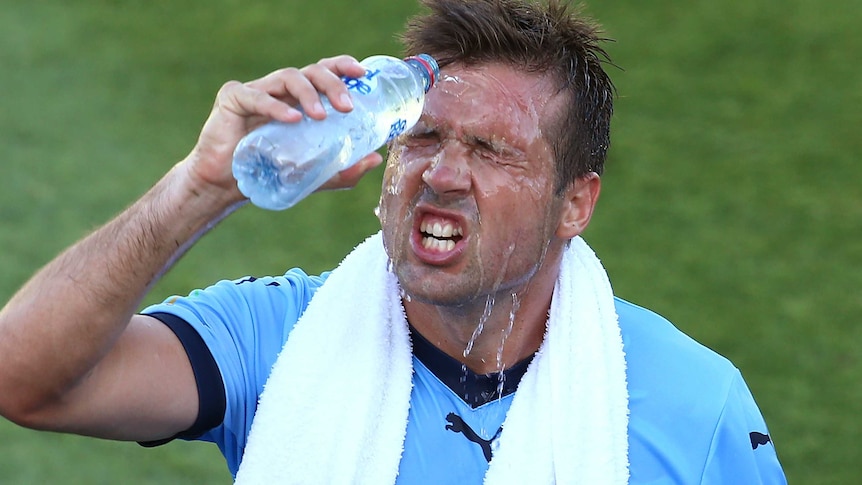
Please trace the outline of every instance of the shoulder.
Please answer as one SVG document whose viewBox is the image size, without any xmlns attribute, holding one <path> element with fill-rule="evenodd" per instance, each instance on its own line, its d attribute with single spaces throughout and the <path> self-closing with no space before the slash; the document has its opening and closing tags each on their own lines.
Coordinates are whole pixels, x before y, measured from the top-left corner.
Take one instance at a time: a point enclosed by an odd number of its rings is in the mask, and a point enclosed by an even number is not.
<svg viewBox="0 0 862 485">
<path fill-rule="evenodd" d="M 707 445 L 720 418 L 732 389 L 739 377 L 739 372 L 730 361 L 686 335 L 660 315 L 622 300 L 616 300 L 626 359 L 632 431 L 636 435 L 641 431 L 650 434 L 646 439 L 653 440 L 662 435 L 672 441 L 681 438 L 681 434 L 688 436 L 686 446 L 691 446 L 691 439 Z"/>
<path fill-rule="evenodd" d="M 782 473 L 772 446 L 752 450 L 754 436 L 768 436 L 768 431 L 758 408 L 739 371 L 729 360 L 684 334 L 665 318 L 644 308 L 617 298 L 616 305 L 626 356 L 630 414 L 630 459 L 633 482 L 646 481 L 663 476 L 676 475 L 681 482 L 694 482 L 710 476 L 737 477 L 732 480 L 718 481 L 714 483 L 781 483 Z M 754 476 L 764 476 L 763 481 L 749 481 Z"/>
<path fill-rule="evenodd" d="M 241 295 L 245 299 L 257 299 L 278 300 L 288 297 L 299 302 L 307 302 L 312 298 L 316 291 L 325 281 L 329 273 L 324 273 L 320 275 L 309 275 L 299 268 L 293 268 L 280 276 L 268 276 L 262 277 L 246 276 L 238 279 L 221 281 L 203 291 L 215 295 L 222 295 L 229 296 L 229 294 Z M 189 296 L 194 296 L 196 292 L 194 292 Z"/>
<path fill-rule="evenodd" d="M 162 303 L 146 308 L 143 313 L 166 313 L 174 315 L 189 324 L 201 337 L 223 371 L 235 364 L 241 369 L 248 367 L 240 361 L 262 362 L 262 366 L 252 365 L 252 369 L 260 367 L 261 378 L 266 376 L 271 365 L 296 322 L 305 310 L 317 290 L 326 279 L 327 275 L 311 276 L 299 269 L 292 269 L 280 277 L 244 277 L 233 280 L 223 280 L 204 289 L 194 290 L 187 295 L 170 297 Z"/>
<path fill-rule="evenodd" d="M 272 367 L 290 332 L 316 292 L 328 278 L 328 272 L 318 276 L 310 276 L 300 269 L 291 269 L 281 276 L 247 277 L 220 281 L 206 288 L 192 291 L 187 296 L 173 296 L 159 304 L 148 307 L 141 313 L 148 314 L 164 313 L 173 315 L 183 321 L 198 334 L 218 369 L 218 379 L 224 386 L 225 408 L 219 411 L 223 414 L 223 423 L 200 438 L 218 443 L 224 454 L 232 472 L 236 472 L 256 408 L 257 401 Z"/>
<path fill-rule="evenodd" d="M 672 377 L 674 382 L 701 380 L 705 377 L 711 378 L 710 386 L 714 386 L 717 378 L 728 386 L 739 372 L 729 360 L 693 339 L 681 331 L 664 317 L 652 311 L 616 297 L 615 306 L 618 316 L 630 377 L 658 376 Z"/>
<path fill-rule="evenodd" d="M 317 290 L 326 280 L 328 273 L 317 276 L 309 276 L 302 269 L 295 268 L 288 271 L 283 275 L 260 277 L 247 276 L 231 280 L 222 280 L 206 288 L 193 290 L 187 296 L 171 296 L 161 303 L 148 308 L 145 313 L 162 312 L 175 314 L 194 326 L 222 325 L 243 328 L 252 322 L 261 321 L 271 323 L 275 321 L 288 321 L 298 318 L 305 309 Z"/>
</svg>

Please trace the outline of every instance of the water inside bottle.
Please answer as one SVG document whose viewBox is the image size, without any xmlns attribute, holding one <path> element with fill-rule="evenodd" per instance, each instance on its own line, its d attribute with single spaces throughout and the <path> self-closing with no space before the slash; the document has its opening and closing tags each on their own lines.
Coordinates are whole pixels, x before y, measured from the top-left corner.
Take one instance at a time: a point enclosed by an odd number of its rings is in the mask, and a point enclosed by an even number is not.
<svg viewBox="0 0 862 485">
<path fill-rule="evenodd" d="M 330 177 L 325 172 L 327 168 L 326 163 L 344 156 L 344 146 L 320 146 L 320 152 L 300 161 L 277 157 L 278 146 L 270 142 L 264 137 L 260 137 L 237 154 L 233 170 L 241 191 L 248 196 L 256 206 L 273 209 L 282 209 L 294 204 L 317 187 L 311 182 Z"/>
</svg>

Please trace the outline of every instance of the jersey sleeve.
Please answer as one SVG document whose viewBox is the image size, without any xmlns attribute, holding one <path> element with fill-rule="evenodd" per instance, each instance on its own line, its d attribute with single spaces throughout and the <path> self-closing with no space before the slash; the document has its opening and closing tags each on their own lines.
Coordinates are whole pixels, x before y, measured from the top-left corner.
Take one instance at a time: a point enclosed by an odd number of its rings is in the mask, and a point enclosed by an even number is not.
<svg viewBox="0 0 862 485">
<path fill-rule="evenodd" d="M 760 412 L 751 393 L 738 371 L 729 391 L 726 402 L 718 421 L 707 458 L 701 483 L 707 485 L 737 483 L 770 485 L 787 483 L 778 459 L 775 446 Z"/>
<path fill-rule="evenodd" d="M 169 298 L 162 303 L 148 307 L 141 313 L 152 315 L 165 322 L 165 314 L 172 315 L 193 329 L 204 343 L 220 374 L 224 398 L 224 416 L 215 427 L 204 432 L 197 439 L 216 443 L 224 455 L 232 474 L 236 472 L 261 392 L 272 367 L 290 332 L 327 275 L 309 276 L 299 269 L 292 269 L 281 277 L 247 278 L 221 281 L 203 290 L 195 290 L 186 296 Z M 205 378 L 195 372 L 199 386 Z M 205 400 L 205 394 L 199 390 L 200 397 Z M 190 360 L 196 358 L 189 353 Z M 173 329 L 181 339 L 180 333 Z"/>
</svg>

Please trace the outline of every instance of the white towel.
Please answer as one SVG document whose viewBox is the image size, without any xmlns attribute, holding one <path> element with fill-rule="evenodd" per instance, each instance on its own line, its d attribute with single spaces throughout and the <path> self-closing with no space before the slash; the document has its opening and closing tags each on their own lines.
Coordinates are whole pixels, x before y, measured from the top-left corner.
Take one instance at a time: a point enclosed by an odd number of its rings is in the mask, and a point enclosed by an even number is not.
<svg viewBox="0 0 862 485">
<path fill-rule="evenodd" d="M 390 271 L 379 232 L 357 247 L 328 278 L 297 323 L 274 366 L 261 398 L 236 481 L 240 484 L 362 484 L 388 485 L 395 483 L 405 437 L 412 378 L 412 352 L 397 281 Z M 622 484 L 628 481 L 627 433 L 628 411 L 624 354 L 611 291 L 605 271 L 587 244 L 576 237 L 563 257 L 563 266 L 554 293 L 545 340 L 522 379 L 504 423 L 499 443 L 484 481 L 488 485 L 507 484 L 585 483 Z"/>
</svg>

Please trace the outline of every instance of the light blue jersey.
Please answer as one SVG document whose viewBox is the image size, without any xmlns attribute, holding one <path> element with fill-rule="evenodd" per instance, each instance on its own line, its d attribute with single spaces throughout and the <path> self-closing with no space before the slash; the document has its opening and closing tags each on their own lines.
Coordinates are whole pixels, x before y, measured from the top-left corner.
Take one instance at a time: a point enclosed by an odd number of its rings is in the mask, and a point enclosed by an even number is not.
<svg viewBox="0 0 862 485">
<path fill-rule="evenodd" d="M 629 450 L 631 484 L 786 484 L 764 420 L 738 370 L 727 360 L 682 334 L 663 317 L 619 299 L 615 300 L 626 355 L 628 388 L 630 397 Z M 179 335 L 191 358 L 202 396 L 222 384 L 225 397 L 202 399 L 201 414 L 215 417 L 209 425 L 189 435 L 218 444 L 232 474 L 236 474 L 263 385 L 289 333 L 326 276 L 309 276 L 295 268 L 283 276 L 220 282 L 209 288 L 147 308 L 144 312 L 161 318 Z M 522 362 L 500 376 L 476 376 L 414 333 L 414 375 L 406 437 L 397 484 L 481 484 L 519 380 L 529 362 Z"/>
</svg>

